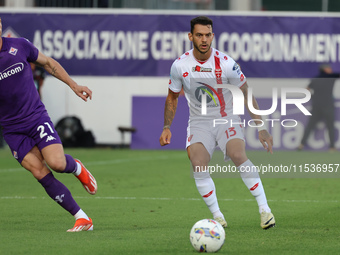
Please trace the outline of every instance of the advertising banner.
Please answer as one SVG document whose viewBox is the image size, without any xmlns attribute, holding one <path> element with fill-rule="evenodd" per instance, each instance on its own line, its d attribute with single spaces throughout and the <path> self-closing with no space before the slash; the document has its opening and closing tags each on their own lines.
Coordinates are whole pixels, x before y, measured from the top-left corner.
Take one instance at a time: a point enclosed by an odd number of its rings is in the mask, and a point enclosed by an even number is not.
<svg viewBox="0 0 340 255">
<path fill-rule="evenodd" d="M 187 129 L 189 117 L 189 110 L 185 96 L 179 97 L 177 111 L 171 127 L 172 136 L 170 145 L 160 147 L 159 140 L 163 126 L 163 117 L 165 97 L 133 97 L 133 103 L 132 124 L 138 131 L 132 135 L 132 140 L 131 149 L 181 149 L 185 150 L 187 135 Z M 276 111 L 268 116 L 262 116 L 263 123 L 273 137 L 274 150 L 295 150 L 299 146 L 310 116 L 304 115 L 302 111 L 293 104 L 287 104 L 286 110 L 286 114 L 282 116 L 281 101 L 279 98 Z M 329 150 L 329 139 L 328 132 L 323 122 L 319 122 L 308 138 L 305 150 Z M 244 128 L 244 135 L 247 149 L 254 150 L 262 150 L 263 147 L 258 138 L 258 132 L 254 122 L 250 121 L 250 117 L 248 113 L 241 117 L 240 125 Z M 340 113 L 337 109 L 335 112 L 335 147 L 340 148 Z M 273 104 L 273 100 L 268 98 L 258 98 L 257 101 L 263 110 L 270 109 Z M 230 123 L 225 123 L 216 119 L 215 125 L 230 125 Z M 340 100 L 335 100 L 336 109 L 340 108 Z M 311 110 L 311 103 L 304 104 L 306 109 Z"/>
<path fill-rule="evenodd" d="M 190 20 L 195 17 L 191 15 L 147 14 L 92 13 L 16 13 L 0 12 L 2 20 L 4 36 L 12 36 L 25 37 L 36 45 L 43 53 L 56 59 L 68 70 L 71 75 L 108 76 L 168 76 L 170 67 L 173 61 L 193 46 L 187 37 L 190 30 Z M 319 64 L 325 62 L 333 64 L 333 70 L 340 70 L 340 18 L 336 17 L 299 16 L 268 16 L 218 15 L 208 15 L 214 21 L 213 30 L 215 34 L 213 46 L 228 54 L 238 62 L 247 77 L 294 78 L 311 78 L 317 73 Z"/>
</svg>

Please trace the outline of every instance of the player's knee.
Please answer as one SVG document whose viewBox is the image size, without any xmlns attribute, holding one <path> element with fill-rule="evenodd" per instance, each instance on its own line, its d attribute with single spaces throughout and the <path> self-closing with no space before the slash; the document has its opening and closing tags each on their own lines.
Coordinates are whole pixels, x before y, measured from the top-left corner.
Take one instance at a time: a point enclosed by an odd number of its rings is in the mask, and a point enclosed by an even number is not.
<svg viewBox="0 0 340 255">
<path fill-rule="evenodd" d="M 57 172 L 61 172 L 65 170 L 66 164 L 66 160 L 64 159 L 55 159 L 57 158 L 49 160 L 49 162 L 47 162 L 47 163 L 51 169 L 52 169 Z"/>
<path fill-rule="evenodd" d="M 194 172 L 201 172 L 204 167 L 208 165 L 208 162 L 205 162 L 207 161 L 200 158 L 196 158 L 192 159 L 191 157 L 191 163 L 193 167 Z"/>
<path fill-rule="evenodd" d="M 246 154 L 241 151 L 230 151 L 232 152 L 228 152 L 227 154 L 233 162 L 234 164 L 238 166 L 239 165 L 246 161 L 247 159 Z"/>
</svg>

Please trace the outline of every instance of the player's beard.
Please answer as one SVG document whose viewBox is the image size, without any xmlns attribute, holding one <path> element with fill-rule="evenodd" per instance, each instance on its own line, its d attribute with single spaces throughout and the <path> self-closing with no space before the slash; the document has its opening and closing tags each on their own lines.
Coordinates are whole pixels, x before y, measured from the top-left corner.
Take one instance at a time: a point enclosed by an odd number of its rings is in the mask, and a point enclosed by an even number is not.
<svg viewBox="0 0 340 255">
<path fill-rule="evenodd" d="M 209 44 L 205 44 L 208 46 L 206 51 L 204 51 L 200 50 L 200 49 L 196 42 L 193 41 L 193 45 L 196 50 L 200 53 L 202 54 L 206 54 L 208 51 L 209 53 L 209 51 L 211 47 L 211 43 Z"/>
</svg>

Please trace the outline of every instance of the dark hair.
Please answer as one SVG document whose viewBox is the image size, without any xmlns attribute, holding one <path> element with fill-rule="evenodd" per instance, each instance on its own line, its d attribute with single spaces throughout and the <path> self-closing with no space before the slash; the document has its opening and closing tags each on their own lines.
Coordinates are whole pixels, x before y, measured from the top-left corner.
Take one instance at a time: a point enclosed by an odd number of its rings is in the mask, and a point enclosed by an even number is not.
<svg viewBox="0 0 340 255">
<path fill-rule="evenodd" d="M 213 26 L 213 21 L 209 18 L 205 16 L 201 16 L 197 17 L 191 20 L 191 33 L 193 33 L 194 27 L 196 24 L 205 25 L 211 25 L 212 28 Z"/>
</svg>

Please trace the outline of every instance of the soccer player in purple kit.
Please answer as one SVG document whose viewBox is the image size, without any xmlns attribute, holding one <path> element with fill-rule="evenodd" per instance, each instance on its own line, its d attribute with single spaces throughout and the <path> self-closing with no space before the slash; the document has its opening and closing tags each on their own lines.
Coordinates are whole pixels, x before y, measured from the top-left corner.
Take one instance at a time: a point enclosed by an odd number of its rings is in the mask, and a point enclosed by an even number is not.
<svg viewBox="0 0 340 255">
<path fill-rule="evenodd" d="M 55 178 L 49 168 L 60 173 L 73 173 L 80 181 L 89 194 L 95 195 L 97 188 L 97 184 L 95 179 L 80 161 L 64 153 L 63 147 L 60 139 L 40 98 L 35 86 L 31 69 L 30 61 L 45 68 L 46 71 L 69 86 L 79 97 L 85 101 L 92 98 L 92 92 L 88 87 L 79 85 L 74 81 L 70 77 L 61 65 L 55 60 L 46 56 L 37 49 L 34 45 L 24 38 L 8 38 L 2 37 L 2 24 L 0 19 L 0 124 L 3 128 L 3 136 L 17 161 L 34 176 L 43 187 L 49 196 L 74 216 L 76 221 L 74 227 L 66 231 L 75 232 L 93 230 L 93 225 L 92 221 L 74 200 L 68 188 Z"/>
</svg>

